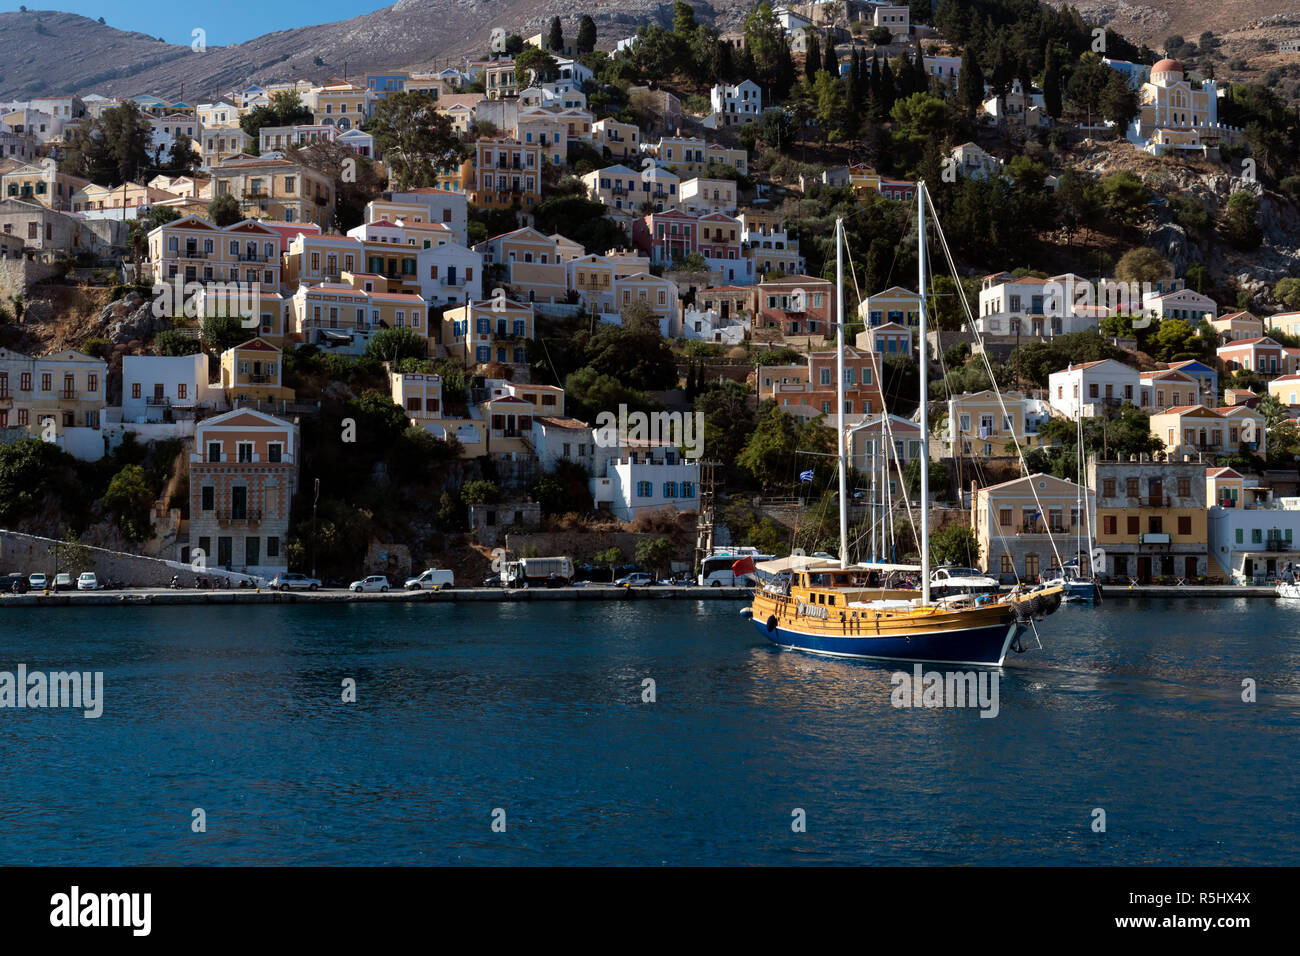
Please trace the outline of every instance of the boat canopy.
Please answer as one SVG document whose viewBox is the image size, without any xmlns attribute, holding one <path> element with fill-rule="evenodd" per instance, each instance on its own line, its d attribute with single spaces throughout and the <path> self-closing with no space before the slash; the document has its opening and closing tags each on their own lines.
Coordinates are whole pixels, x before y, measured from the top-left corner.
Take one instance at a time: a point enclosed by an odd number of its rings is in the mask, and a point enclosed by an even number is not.
<svg viewBox="0 0 1300 956">
<path fill-rule="evenodd" d="M 889 563 L 861 562 L 852 566 L 854 569 L 871 570 L 883 572 L 920 572 L 922 568 L 918 565 L 897 564 Z"/>
<path fill-rule="evenodd" d="M 839 562 L 803 555 L 793 555 L 782 558 L 758 563 L 754 566 L 758 571 L 770 574 L 778 574 L 797 569 L 801 570 L 812 569 L 839 569 Z"/>
</svg>

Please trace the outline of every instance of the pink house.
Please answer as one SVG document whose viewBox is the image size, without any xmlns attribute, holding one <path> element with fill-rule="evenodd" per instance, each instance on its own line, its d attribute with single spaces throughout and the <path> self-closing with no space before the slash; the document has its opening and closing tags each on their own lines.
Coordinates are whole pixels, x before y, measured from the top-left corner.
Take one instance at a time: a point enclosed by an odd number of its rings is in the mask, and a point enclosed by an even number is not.
<svg viewBox="0 0 1300 956">
<path fill-rule="evenodd" d="M 1291 366 L 1292 357 L 1287 354 L 1287 349 L 1269 337 L 1264 337 L 1235 341 L 1217 348 L 1217 354 L 1228 371 L 1244 370 L 1267 376 L 1272 375 L 1285 374 L 1293 370 Z"/>
</svg>

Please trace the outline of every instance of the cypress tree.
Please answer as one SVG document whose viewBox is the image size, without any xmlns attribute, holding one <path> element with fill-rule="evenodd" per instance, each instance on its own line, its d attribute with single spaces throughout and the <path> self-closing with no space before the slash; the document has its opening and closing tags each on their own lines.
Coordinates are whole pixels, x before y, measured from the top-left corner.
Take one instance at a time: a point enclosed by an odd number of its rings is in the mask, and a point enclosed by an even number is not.
<svg viewBox="0 0 1300 956">
<path fill-rule="evenodd" d="M 1047 113 L 1054 119 L 1058 119 L 1062 111 L 1062 95 L 1059 71 L 1056 58 L 1055 48 L 1049 43 L 1046 54 L 1045 72 L 1043 86 L 1044 103 Z"/>
<path fill-rule="evenodd" d="M 828 73 L 834 78 L 839 78 L 839 64 L 834 45 L 834 41 L 832 37 L 828 37 L 826 46 L 824 50 L 823 70 Z"/>
<path fill-rule="evenodd" d="M 560 20 L 558 16 L 554 16 L 550 23 L 547 45 L 550 50 L 556 53 L 562 53 L 564 44 L 562 28 Z"/>
<path fill-rule="evenodd" d="M 811 84 L 815 81 L 817 72 L 821 69 L 821 58 L 820 45 L 815 31 L 810 28 L 806 32 L 805 62 L 804 66 L 806 79 Z"/>
</svg>

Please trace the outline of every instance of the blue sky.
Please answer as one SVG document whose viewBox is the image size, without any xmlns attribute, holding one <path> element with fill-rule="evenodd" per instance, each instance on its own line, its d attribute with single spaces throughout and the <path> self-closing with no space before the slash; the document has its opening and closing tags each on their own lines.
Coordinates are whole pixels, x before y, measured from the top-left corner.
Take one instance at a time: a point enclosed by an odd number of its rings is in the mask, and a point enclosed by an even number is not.
<svg viewBox="0 0 1300 956">
<path fill-rule="evenodd" d="M 206 30 L 208 43 L 215 46 L 236 43 L 273 31 L 349 18 L 391 5 L 394 0 L 227 0 L 209 5 L 163 0 L 134 0 L 127 2 L 72 0 L 23 0 L 29 11 L 46 10 L 75 13 L 95 19 L 103 17 L 108 25 L 163 37 L 166 41 L 190 45 L 193 28 L 200 27 Z M 17 11 L 22 3 L 11 0 L 0 0 L 0 12 Z"/>
</svg>

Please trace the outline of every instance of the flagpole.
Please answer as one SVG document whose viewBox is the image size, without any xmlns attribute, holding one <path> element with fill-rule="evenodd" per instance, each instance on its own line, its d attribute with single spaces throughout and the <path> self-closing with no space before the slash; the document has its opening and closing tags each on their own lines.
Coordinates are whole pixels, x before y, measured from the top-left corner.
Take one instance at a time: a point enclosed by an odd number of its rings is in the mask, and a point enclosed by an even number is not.
<svg viewBox="0 0 1300 956">
<path fill-rule="evenodd" d="M 845 346 L 843 300 L 843 218 L 836 219 L 836 302 L 837 382 L 837 438 L 839 501 L 840 567 L 845 570 L 848 566 L 847 473 L 844 411 L 844 350 Z"/>
</svg>

